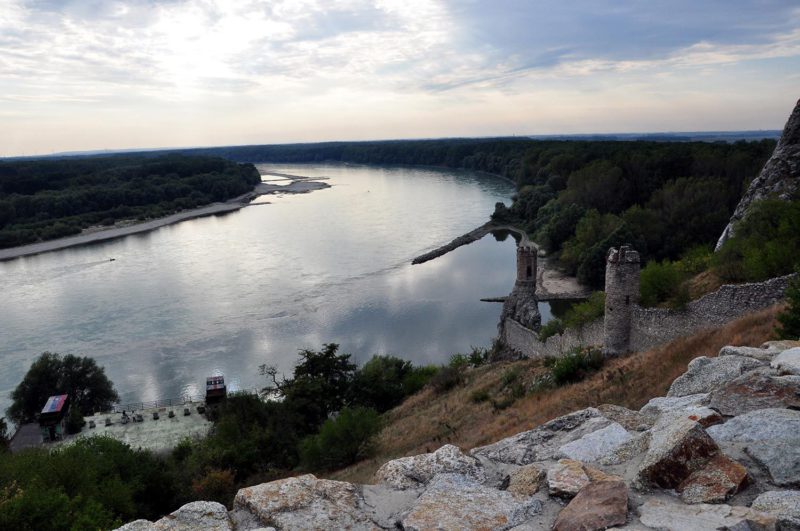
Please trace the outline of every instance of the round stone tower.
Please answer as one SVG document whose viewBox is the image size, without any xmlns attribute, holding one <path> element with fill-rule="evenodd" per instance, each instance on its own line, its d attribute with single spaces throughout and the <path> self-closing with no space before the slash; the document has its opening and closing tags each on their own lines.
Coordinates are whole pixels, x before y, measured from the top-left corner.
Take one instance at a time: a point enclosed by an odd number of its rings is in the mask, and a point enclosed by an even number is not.
<svg viewBox="0 0 800 531">
<path fill-rule="evenodd" d="M 605 309 L 603 351 L 606 356 L 614 356 L 630 352 L 631 321 L 634 307 L 638 302 L 639 294 L 640 254 L 627 245 L 623 245 L 618 250 L 612 247 L 609 251 L 607 256 L 605 280 Z"/>
<path fill-rule="evenodd" d="M 517 270 L 516 285 L 528 287 L 535 293 L 537 272 L 537 249 L 532 245 L 521 245 L 517 247 Z"/>
</svg>

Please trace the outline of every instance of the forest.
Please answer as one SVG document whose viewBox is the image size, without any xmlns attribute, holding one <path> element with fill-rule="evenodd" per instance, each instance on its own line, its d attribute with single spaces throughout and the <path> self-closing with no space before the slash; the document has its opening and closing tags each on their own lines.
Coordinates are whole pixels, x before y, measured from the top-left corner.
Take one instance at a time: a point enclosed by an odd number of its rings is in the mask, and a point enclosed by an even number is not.
<svg viewBox="0 0 800 531">
<path fill-rule="evenodd" d="M 260 175 L 253 165 L 236 163 L 217 157 L 175 154 L 140 154 L 96 157 L 73 157 L 56 159 L 8 160 L 0 161 L 0 249 L 77 234 L 91 225 L 112 225 L 121 219 L 146 220 L 246 194 L 260 181 Z"/>
</svg>

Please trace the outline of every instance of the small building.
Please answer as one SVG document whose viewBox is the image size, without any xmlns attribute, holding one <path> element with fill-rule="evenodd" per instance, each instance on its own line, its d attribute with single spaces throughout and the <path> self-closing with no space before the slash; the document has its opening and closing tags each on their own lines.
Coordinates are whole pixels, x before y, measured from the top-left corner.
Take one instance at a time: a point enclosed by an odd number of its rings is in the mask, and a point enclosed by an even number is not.
<svg viewBox="0 0 800 531">
<path fill-rule="evenodd" d="M 206 384 L 206 393 L 205 400 L 207 405 L 213 405 L 221 402 L 226 399 L 227 394 L 226 387 L 223 376 L 213 376 L 207 377 Z"/>
<path fill-rule="evenodd" d="M 56 395 L 49 397 L 39 416 L 39 425 L 42 438 L 43 441 L 52 441 L 61 440 L 66 434 L 66 425 L 69 408 L 69 395 Z"/>
</svg>

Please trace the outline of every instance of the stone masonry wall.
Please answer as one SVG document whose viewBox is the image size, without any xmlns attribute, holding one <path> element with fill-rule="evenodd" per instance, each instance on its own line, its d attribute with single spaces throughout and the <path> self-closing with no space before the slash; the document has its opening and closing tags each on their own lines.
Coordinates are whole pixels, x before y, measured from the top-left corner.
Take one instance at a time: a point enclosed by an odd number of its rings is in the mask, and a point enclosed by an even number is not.
<svg viewBox="0 0 800 531">
<path fill-rule="evenodd" d="M 741 316 L 761 310 L 782 301 L 792 274 L 762 282 L 737 285 L 724 285 L 716 291 L 688 304 L 684 310 L 646 309 L 638 306 L 634 308 L 631 330 L 631 350 L 636 351 L 646 350 L 706 327 L 722 325 Z M 561 356 L 576 346 L 601 345 L 603 338 L 603 318 L 586 325 L 581 330 L 567 329 L 564 334 L 552 336 L 544 342 L 539 341 L 537 333 L 510 319 L 505 322 L 503 339 L 510 348 L 527 357 Z"/>
</svg>

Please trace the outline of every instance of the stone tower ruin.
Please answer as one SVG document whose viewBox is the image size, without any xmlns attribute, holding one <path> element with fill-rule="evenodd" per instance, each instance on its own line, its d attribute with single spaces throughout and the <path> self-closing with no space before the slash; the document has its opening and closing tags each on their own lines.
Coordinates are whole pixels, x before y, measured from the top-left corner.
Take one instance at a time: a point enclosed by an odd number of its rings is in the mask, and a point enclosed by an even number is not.
<svg viewBox="0 0 800 531">
<path fill-rule="evenodd" d="M 517 247 L 517 268 L 516 285 L 529 287 L 534 293 L 536 288 L 537 266 L 537 249 L 532 245 L 521 245 Z"/>
<path fill-rule="evenodd" d="M 608 252 L 606 264 L 605 283 L 605 309 L 603 351 L 606 356 L 615 356 L 630 352 L 631 324 L 634 306 L 638 303 L 639 295 L 640 258 L 638 252 L 626 244 L 617 249 L 612 247 Z"/>
</svg>

